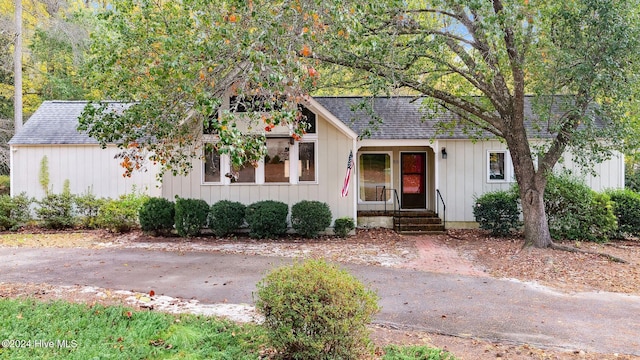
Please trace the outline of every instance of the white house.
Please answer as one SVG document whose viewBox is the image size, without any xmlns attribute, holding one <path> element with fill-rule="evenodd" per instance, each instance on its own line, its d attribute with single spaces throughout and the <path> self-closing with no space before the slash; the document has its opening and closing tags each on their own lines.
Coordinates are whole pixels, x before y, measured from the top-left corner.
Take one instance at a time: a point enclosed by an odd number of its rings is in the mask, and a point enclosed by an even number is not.
<svg viewBox="0 0 640 360">
<path fill-rule="evenodd" d="M 160 183 L 156 182 L 157 169 L 135 174 L 132 178 L 123 178 L 115 145 L 102 150 L 95 140 L 76 130 L 77 120 L 86 102 L 45 101 L 11 142 L 11 194 L 26 192 L 37 199 L 44 194 L 38 181 L 41 159 L 46 156 L 49 162 L 50 183 L 55 191 L 59 191 L 65 179 L 69 179 L 72 192 L 81 193 L 90 189 L 95 195 L 113 197 L 136 188 L 153 196 L 199 198 L 211 203 L 225 198 L 247 204 L 262 200 L 278 200 L 292 205 L 301 200 L 318 200 L 330 205 L 334 218 L 345 217 L 358 218 L 358 226 L 393 226 L 389 215 L 394 210 L 415 214 L 435 214 L 450 227 L 476 227 L 472 211 L 474 197 L 490 191 L 509 188 L 514 181 L 509 153 L 504 144 L 496 140 L 473 142 L 460 129 L 437 137 L 434 125 L 437 121 L 451 119 L 451 114 L 441 114 L 439 118 L 425 121 L 420 105 L 410 97 L 377 98 L 373 100 L 373 108 L 383 123 L 376 123 L 363 111 L 352 112 L 352 107 L 363 99 L 355 97 L 315 97 L 303 103 L 311 126 L 303 138 L 294 141 L 285 127 L 267 133 L 268 156 L 255 168 L 249 166 L 235 174 L 231 174 L 229 158 L 209 151 L 203 151 L 203 160 L 186 176 L 165 175 Z M 624 157 L 619 155 L 594 167 L 597 176 L 585 175 L 588 184 L 595 190 L 624 187 Z M 349 155 L 353 153 L 353 166 L 348 193 L 345 197 L 342 192 Z M 562 165 L 578 171 L 570 160 Z M 215 141 L 215 136 L 205 135 L 205 141 Z M 366 130 L 370 136 L 359 137 Z"/>
</svg>

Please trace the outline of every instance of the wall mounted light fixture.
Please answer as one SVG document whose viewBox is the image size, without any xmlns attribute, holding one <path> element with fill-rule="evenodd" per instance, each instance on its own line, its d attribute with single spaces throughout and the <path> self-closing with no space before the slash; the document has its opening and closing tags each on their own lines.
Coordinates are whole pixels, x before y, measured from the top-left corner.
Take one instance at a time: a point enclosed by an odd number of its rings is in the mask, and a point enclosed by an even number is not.
<svg viewBox="0 0 640 360">
<path fill-rule="evenodd" d="M 445 147 L 442 147 L 441 152 L 442 159 L 447 159 L 447 157 L 448 155 Z"/>
</svg>

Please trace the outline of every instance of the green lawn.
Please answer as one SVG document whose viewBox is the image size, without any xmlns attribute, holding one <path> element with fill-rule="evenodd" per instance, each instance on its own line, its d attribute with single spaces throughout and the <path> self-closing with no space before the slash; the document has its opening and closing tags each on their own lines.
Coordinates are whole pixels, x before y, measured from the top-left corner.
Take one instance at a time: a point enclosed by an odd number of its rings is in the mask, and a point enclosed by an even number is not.
<svg viewBox="0 0 640 360">
<path fill-rule="evenodd" d="M 76 304 L 61 301 L 41 302 L 34 300 L 23 300 L 1 299 L 0 304 L 0 358 L 5 359 L 194 359 L 257 359 L 268 350 L 263 329 L 258 325 L 249 324 L 241 325 L 208 316 L 178 315 L 149 311 L 135 311 L 126 307 Z M 444 356 L 439 350 L 423 347 L 391 347 L 384 348 L 387 353 L 383 359 L 392 360 L 408 359 L 436 360 L 453 359 Z"/>
</svg>

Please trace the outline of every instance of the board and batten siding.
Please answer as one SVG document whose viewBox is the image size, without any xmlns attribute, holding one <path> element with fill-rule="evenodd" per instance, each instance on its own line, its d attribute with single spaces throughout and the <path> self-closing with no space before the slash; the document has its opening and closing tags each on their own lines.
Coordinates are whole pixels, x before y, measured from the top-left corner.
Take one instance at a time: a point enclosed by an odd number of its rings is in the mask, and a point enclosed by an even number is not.
<svg viewBox="0 0 640 360">
<path fill-rule="evenodd" d="M 488 182 L 488 151 L 495 151 L 506 150 L 506 145 L 498 141 L 479 141 L 474 143 L 469 140 L 439 140 L 438 146 L 445 147 L 448 155 L 446 160 L 439 157 L 437 186 L 440 191 L 447 206 L 446 215 L 447 227 L 471 227 L 476 225 L 473 210 L 476 197 L 488 192 L 509 189 L 515 181 L 501 182 Z M 594 168 L 599 176 L 585 175 L 586 184 L 596 191 L 600 191 L 611 188 L 624 188 L 624 157 L 621 153 L 617 156 L 600 164 L 595 164 Z M 556 170 L 563 168 L 569 169 L 575 174 L 580 174 L 579 167 L 570 160 L 570 156 L 565 156 L 567 160 L 555 166 Z"/>
<path fill-rule="evenodd" d="M 46 194 L 40 183 L 40 172 L 42 159 L 46 156 L 48 161 L 49 187 L 54 194 L 62 192 L 65 180 L 69 180 L 71 193 L 80 195 L 90 192 L 99 197 L 108 198 L 116 198 L 121 195 L 134 191 L 152 196 L 160 196 L 161 192 L 156 176 L 158 170 L 152 167 L 146 172 L 134 172 L 131 177 L 123 177 L 124 170 L 119 164 L 121 160 L 113 158 L 120 150 L 115 146 L 108 146 L 104 149 L 97 145 L 11 145 L 11 157 L 12 179 L 11 190 L 12 196 L 25 192 L 30 196 L 40 200 Z"/>
<path fill-rule="evenodd" d="M 173 201 L 176 197 L 202 199 L 211 204 L 221 200 L 237 201 L 246 205 L 265 200 L 274 200 L 287 203 L 290 207 L 301 200 L 313 200 L 327 203 L 330 207 L 334 219 L 342 217 L 354 217 L 355 212 L 354 203 L 356 168 L 353 169 L 350 189 L 348 197 L 341 197 L 341 190 L 345 174 L 349 153 L 353 146 L 353 140 L 326 121 L 322 116 L 318 115 L 317 120 L 317 138 L 316 155 L 317 183 L 281 184 L 203 184 L 203 177 L 204 166 L 200 160 L 195 159 L 191 172 L 184 176 L 175 176 L 171 174 L 166 174 L 163 179 L 162 196 Z"/>
</svg>

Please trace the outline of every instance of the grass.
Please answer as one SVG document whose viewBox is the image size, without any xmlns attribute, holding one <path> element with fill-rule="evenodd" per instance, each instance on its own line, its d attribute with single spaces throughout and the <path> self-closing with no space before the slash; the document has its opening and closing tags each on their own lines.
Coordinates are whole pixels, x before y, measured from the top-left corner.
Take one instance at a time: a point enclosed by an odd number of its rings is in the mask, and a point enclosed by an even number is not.
<svg viewBox="0 0 640 360">
<path fill-rule="evenodd" d="M 15 247 L 56 247 L 60 248 L 73 247 L 92 247 L 97 241 L 93 235 L 81 232 L 60 232 L 58 233 L 46 233 L 40 234 L 18 233 L 8 233 L 0 234 L 0 245 Z"/>
<path fill-rule="evenodd" d="M 268 348 L 264 329 L 258 325 L 250 324 L 238 325 L 232 322 L 207 316 L 179 315 L 148 311 L 135 311 L 127 307 L 78 304 L 61 301 L 43 302 L 30 299 L 0 299 L 0 358 L 5 359 L 194 359 L 259 359 Z M 452 356 L 440 350 L 422 346 L 392 346 L 386 346 L 383 360 L 455 360 Z"/>
</svg>

